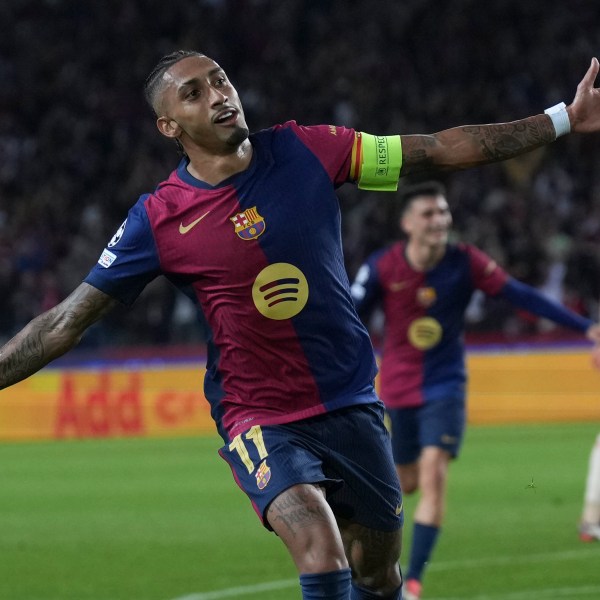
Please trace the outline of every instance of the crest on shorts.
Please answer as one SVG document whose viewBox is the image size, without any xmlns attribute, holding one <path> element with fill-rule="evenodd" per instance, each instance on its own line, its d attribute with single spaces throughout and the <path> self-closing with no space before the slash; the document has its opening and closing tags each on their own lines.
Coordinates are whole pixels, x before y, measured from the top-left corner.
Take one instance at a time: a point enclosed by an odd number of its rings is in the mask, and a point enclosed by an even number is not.
<svg viewBox="0 0 600 600">
<path fill-rule="evenodd" d="M 265 488 L 269 482 L 271 477 L 271 469 L 267 464 L 265 459 L 259 466 L 256 471 L 255 475 L 257 483 L 257 487 L 261 490 Z"/>
<path fill-rule="evenodd" d="M 255 206 L 235 215 L 229 219 L 234 223 L 235 232 L 242 240 L 251 240 L 257 238 L 265 231 L 266 225 L 264 219 L 257 211 L 257 207 Z"/>
<path fill-rule="evenodd" d="M 437 296 L 435 288 L 431 287 L 422 287 L 417 290 L 416 295 L 418 304 L 423 307 L 427 308 L 431 306 L 436 302 Z"/>
</svg>

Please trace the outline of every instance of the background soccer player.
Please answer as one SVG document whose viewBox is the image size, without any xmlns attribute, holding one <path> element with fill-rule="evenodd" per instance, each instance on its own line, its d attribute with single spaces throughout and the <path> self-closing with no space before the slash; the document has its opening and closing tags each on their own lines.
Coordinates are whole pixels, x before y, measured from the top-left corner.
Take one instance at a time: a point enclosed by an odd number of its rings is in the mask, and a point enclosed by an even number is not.
<svg viewBox="0 0 600 600">
<path fill-rule="evenodd" d="M 587 542 L 596 541 L 600 541 L 600 434 L 598 434 L 593 447 L 590 453 L 584 496 L 584 505 L 582 513 L 579 532 L 581 540 Z"/>
<path fill-rule="evenodd" d="M 376 366 L 368 334 L 356 315 L 344 266 L 336 188 L 349 181 L 366 190 L 396 190 L 398 176 L 440 168 L 459 169 L 507 159 L 549 143 L 565 133 L 600 131 L 600 90 L 593 88 L 600 64 L 594 58 L 571 103 L 512 123 L 458 127 L 429 135 L 375 136 L 336 126 L 302 127 L 290 122 L 250 135 L 238 94 L 219 64 L 198 52 L 178 51 L 161 59 L 146 81 L 146 94 L 161 134 L 176 142 L 185 155 L 176 170 L 151 193 L 141 196 L 83 283 L 59 305 L 37 317 L 0 350 L 0 387 L 11 385 L 33 373 L 77 344 L 87 328 L 120 303 L 131 304 L 147 284 L 161 273 L 198 303 L 210 328 L 205 393 L 224 444 L 220 451 L 266 527 L 275 531 L 286 546 L 299 572 L 303 598 L 337 600 L 400 599 L 402 586 L 398 562 L 401 543 L 402 503 L 388 435 L 383 424 L 383 408 L 372 387 Z"/>
<path fill-rule="evenodd" d="M 580 521 L 579 530 L 580 539 L 585 542 L 600 541 L 600 434 L 598 434 L 589 456 L 588 467 L 584 495 L 584 503 Z M 600 370 L 600 345 L 596 345 L 592 352 L 592 359 L 594 367 Z"/>
<path fill-rule="evenodd" d="M 382 353 L 380 394 L 390 416 L 394 457 L 403 492 L 410 493 L 420 489 L 421 495 L 414 514 L 413 539 L 405 592 L 407 600 L 420 597 L 423 570 L 431 555 L 444 518 L 446 489 L 449 461 L 458 455 L 465 424 L 465 384 L 464 314 L 474 291 L 478 289 L 492 296 L 503 296 L 516 306 L 586 334 L 590 340 L 600 341 L 600 326 L 549 300 L 535 289 L 511 278 L 488 256 L 471 245 L 448 243 L 452 219 L 443 186 L 436 182 L 425 182 L 404 189 L 400 225 L 407 238 L 373 254 L 359 270 L 351 289 L 360 315 L 366 319 L 375 304 L 381 302 L 385 317 L 385 333 Z"/>
</svg>

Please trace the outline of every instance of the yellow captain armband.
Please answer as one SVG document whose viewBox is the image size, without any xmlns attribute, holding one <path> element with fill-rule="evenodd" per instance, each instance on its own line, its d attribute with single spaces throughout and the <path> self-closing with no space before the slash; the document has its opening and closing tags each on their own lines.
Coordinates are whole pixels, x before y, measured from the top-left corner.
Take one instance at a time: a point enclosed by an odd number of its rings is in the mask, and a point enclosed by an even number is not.
<svg viewBox="0 0 600 600">
<path fill-rule="evenodd" d="M 377 136 L 362 132 L 357 132 L 352 152 L 352 162 L 350 175 L 358 184 L 359 189 L 375 191 L 396 191 L 398 187 L 398 181 L 402 164 L 402 152 L 400 135 L 388 136 Z"/>
</svg>

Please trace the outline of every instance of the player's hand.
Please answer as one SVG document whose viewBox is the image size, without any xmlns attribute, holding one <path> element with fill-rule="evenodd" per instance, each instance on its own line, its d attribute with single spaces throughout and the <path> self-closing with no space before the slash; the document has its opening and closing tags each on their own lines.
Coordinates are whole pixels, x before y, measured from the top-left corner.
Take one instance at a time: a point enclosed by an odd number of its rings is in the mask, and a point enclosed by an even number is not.
<svg viewBox="0 0 600 600">
<path fill-rule="evenodd" d="M 600 345 L 597 345 L 593 348 L 591 356 L 592 364 L 596 369 L 600 370 Z"/>
<path fill-rule="evenodd" d="M 596 344 L 592 350 L 591 357 L 592 364 L 596 369 L 600 370 L 600 343 L 599 339 L 600 335 L 600 324 L 595 324 L 590 326 L 586 332 L 586 336 Z"/>
<path fill-rule="evenodd" d="M 594 83 L 596 79 L 600 66 L 598 59 L 594 57 L 588 70 L 579 84 L 573 101 L 567 108 L 568 113 L 571 125 L 571 131 L 582 133 L 586 133 L 600 131 L 600 88 L 594 88 Z"/>
<path fill-rule="evenodd" d="M 586 336 L 588 339 L 596 344 L 594 351 L 596 350 L 600 351 L 600 324 L 593 324 L 588 328 L 586 332 Z"/>
</svg>

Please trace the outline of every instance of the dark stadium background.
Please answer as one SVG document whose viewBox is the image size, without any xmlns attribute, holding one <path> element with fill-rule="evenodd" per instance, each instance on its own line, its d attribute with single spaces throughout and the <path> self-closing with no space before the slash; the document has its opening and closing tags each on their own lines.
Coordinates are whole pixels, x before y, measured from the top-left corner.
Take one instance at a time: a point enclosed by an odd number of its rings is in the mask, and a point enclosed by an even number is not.
<svg viewBox="0 0 600 600">
<path fill-rule="evenodd" d="M 178 163 L 177 150 L 158 134 L 142 96 L 143 79 L 162 55 L 179 48 L 201 49 L 224 66 L 240 94 L 253 131 L 292 118 L 303 124 L 336 123 L 375 133 L 426 133 L 461 124 L 511 120 L 534 114 L 562 100 L 570 102 L 592 56 L 600 53 L 597 2 L 577 0 L 568 2 L 489 0 L 485 3 L 468 0 L 439 1 L 263 0 L 106 0 L 98 3 L 75 0 L 8 0 L 0 4 L 0 342 L 5 341 L 33 317 L 61 300 L 82 280 L 140 193 L 147 192 Z M 542 150 L 513 161 L 443 177 L 454 212 L 456 237 L 479 245 L 517 278 L 543 289 L 583 314 L 596 315 L 600 284 L 600 137 L 569 136 Z M 166 282 L 157 279 L 130 310 L 118 310 L 87 333 L 81 348 L 122 345 L 187 345 L 202 342 L 204 333 L 186 299 L 176 297 Z M 365 193 L 346 185 L 340 192 L 348 273 L 351 277 L 368 253 L 395 236 L 393 195 Z M 499 302 L 486 301 L 473 307 L 468 328 L 472 339 L 515 339 L 531 335 L 563 335 Z"/>
</svg>

